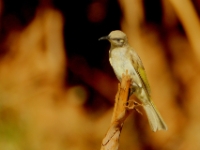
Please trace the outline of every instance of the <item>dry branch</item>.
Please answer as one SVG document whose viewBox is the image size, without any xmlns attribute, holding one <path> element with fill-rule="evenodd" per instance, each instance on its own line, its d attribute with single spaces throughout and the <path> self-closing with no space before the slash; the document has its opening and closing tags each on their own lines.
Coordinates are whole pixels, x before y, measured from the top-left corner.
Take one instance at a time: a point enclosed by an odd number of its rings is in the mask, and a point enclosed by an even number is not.
<svg viewBox="0 0 200 150">
<path fill-rule="evenodd" d="M 115 104 L 112 118 L 110 127 L 109 128 L 106 135 L 102 141 L 101 150 L 117 150 L 119 146 L 119 139 L 122 128 L 125 120 L 132 111 L 134 107 L 134 104 L 133 107 L 129 107 L 128 101 L 128 97 L 129 89 L 131 81 L 130 77 L 126 72 L 126 74 L 122 76 L 122 80 L 121 84 L 118 85 L 118 91 L 115 98 Z"/>
</svg>

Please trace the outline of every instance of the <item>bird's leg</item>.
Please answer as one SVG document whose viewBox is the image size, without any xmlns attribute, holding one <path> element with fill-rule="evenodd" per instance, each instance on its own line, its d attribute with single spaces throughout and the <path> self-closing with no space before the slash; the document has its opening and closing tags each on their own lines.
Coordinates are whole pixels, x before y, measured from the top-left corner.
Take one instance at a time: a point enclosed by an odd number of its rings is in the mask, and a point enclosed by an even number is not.
<svg viewBox="0 0 200 150">
<path fill-rule="evenodd" d="M 142 104 L 141 104 L 136 101 L 132 99 L 133 100 L 130 99 L 124 104 L 126 108 L 131 109 L 135 109 L 139 114 L 143 115 L 141 111 L 140 112 L 138 108 L 137 110 L 137 107 L 142 106 L 144 105 Z M 128 97 L 130 98 L 132 94 L 134 94 L 136 92 L 140 92 L 141 89 L 142 88 L 137 85 L 139 84 L 133 83 L 130 88 L 129 90 L 129 94 Z"/>
<path fill-rule="evenodd" d="M 137 108 L 137 107 L 142 106 L 144 105 L 139 103 L 135 101 L 133 102 L 135 106 L 135 110 L 140 114 L 143 115 L 141 111 L 138 109 Z"/>
<path fill-rule="evenodd" d="M 125 108 L 131 109 L 135 109 L 135 106 L 134 101 L 130 100 L 132 101 L 129 100 L 124 104 Z"/>
<path fill-rule="evenodd" d="M 142 104 L 141 104 L 134 100 L 128 100 L 125 104 L 125 108 L 131 109 L 135 109 L 139 114 L 143 115 L 141 111 L 138 109 L 136 108 L 144 105 Z"/>
<path fill-rule="evenodd" d="M 134 93 L 135 92 L 136 92 L 138 85 L 135 83 L 133 83 L 130 88 L 129 91 L 128 95 L 128 99 L 126 103 L 125 102 L 125 107 L 130 108 L 128 109 L 133 109 L 135 107 L 134 100 L 130 100 L 130 98 Z M 131 105 L 132 105 L 132 106 L 131 107 Z"/>
<path fill-rule="evenodd" d="M 133 83 L 130 88 L 129 93 L 129 98 L 135 91 L 136 93 L 137 88 L 138 90 L 138 85 L 135 83 Z"/>
<path fill-rule="evenodd" d="M 129 90 L 128 98 L 129 97 L 136 91 L 136 88 L 131 87 Z"/>
</svg>

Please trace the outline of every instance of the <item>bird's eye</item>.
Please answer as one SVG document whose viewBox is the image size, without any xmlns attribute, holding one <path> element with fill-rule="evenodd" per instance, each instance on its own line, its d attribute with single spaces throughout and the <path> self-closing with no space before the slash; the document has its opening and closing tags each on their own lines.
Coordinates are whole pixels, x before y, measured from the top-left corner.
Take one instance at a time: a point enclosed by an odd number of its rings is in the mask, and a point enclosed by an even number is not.
<svg viewBox="0 0 200 150">
<path fill-rule="evenodd" d="M 123 44 L 124 42 L 124 40 L 120 38 L 114 38 L 112 39 L 118 43 Z"/>
<path fill-rule="evenodd" d="M 121 39 L 120 38 L 119 42 L 122 43 L 125 41 Z"/>
</svg>

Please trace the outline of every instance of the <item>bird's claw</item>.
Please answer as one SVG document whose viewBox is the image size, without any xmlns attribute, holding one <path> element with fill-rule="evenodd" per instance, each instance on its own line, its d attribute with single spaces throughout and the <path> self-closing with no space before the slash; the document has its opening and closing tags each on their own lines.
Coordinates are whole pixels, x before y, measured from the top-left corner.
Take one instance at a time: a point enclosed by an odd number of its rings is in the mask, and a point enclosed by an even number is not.
<svg viewBox="0 0 200 150">
<path fill-rule="evenodd" d="M 138 111 L 140 110 L 135 107 L 142 106 L 144 105 L 137 102 L 134 100 L 128 100 L 124 105 L 125 108 L 130 109 L 135 109 L 139 114 L 143 115 L 141 111 Z"/>
<path fill-rule="evenodd" d="M 134 102 L 132 101 L 127 101 L 124 105 L 125 108 L 130 109 L 134 109 L 135 107 Z"/>
</svg>

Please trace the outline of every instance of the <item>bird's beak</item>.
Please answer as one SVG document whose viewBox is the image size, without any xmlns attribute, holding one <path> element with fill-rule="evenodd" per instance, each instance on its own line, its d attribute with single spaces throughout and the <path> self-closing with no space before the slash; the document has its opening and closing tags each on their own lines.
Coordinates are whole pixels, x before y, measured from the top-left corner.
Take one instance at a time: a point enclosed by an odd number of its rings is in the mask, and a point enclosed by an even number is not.
<svg viewBox="0 0 200 150">
<path fill-rule="evenodd" d="M 98 39 L 99 41 L 102 40 L 108 40 L 109 38 L 109 36 L 104 36 Z"/>
</svg>

